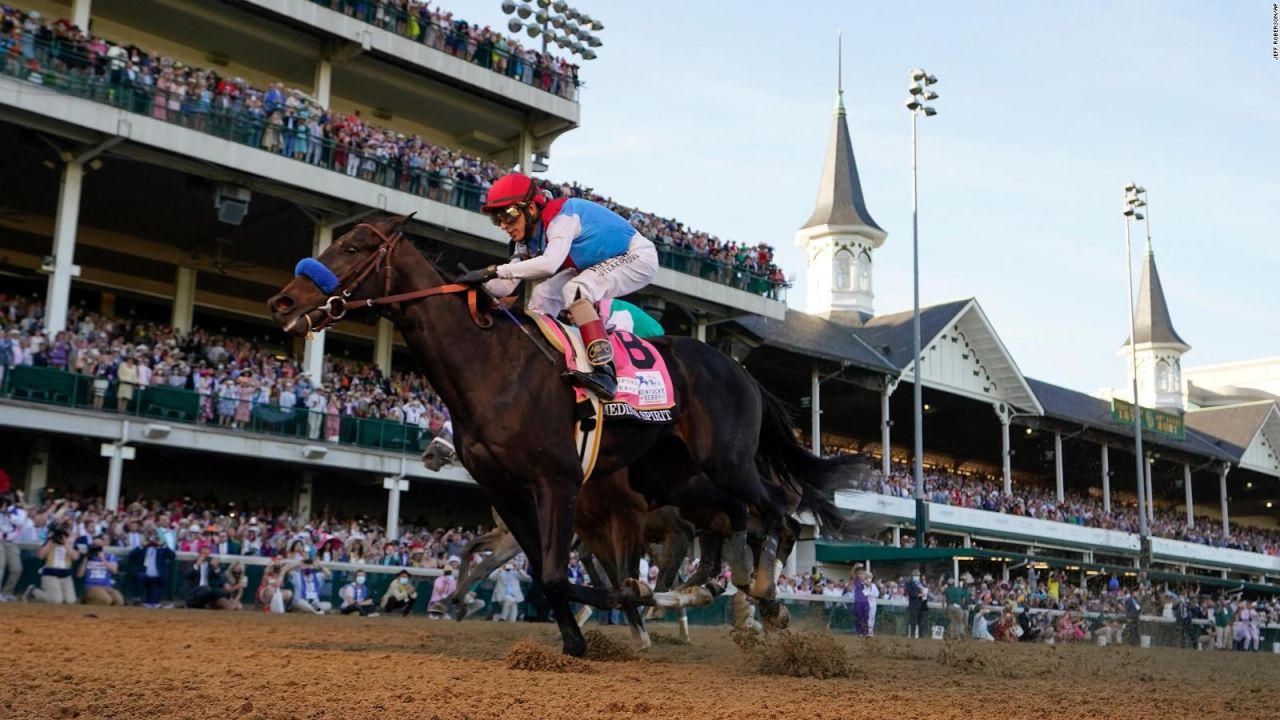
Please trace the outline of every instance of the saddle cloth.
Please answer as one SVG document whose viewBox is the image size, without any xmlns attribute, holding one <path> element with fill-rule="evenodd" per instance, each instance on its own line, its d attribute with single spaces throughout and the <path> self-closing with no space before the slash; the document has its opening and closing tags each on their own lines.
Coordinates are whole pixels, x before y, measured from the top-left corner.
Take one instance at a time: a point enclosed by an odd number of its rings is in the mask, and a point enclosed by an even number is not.
<svg viewBox="0 0 1280 720">
<path fill-rule="evenodd" d="M 652 424 L 662 424 L 673 422 L 676 403 L 675 389 L 663 357 L 651 343 L 629 332 L 616 329 L 609 333 L 609 340 L 613 348 L 614 362 L 617 378 L 617 389 L 614 400 L 602 402 L 603 417 L 629 419 Z M 556 350 L 564 354 L 567 365 L 585 373 L 592 371 L 577 327 L 562 323 L 548 314 L 531 314 L 544 335 Z M 575 395 L 580 402 L 586 400 L 589 394 L 586 390 L 575 386 Z"/>
</svg>

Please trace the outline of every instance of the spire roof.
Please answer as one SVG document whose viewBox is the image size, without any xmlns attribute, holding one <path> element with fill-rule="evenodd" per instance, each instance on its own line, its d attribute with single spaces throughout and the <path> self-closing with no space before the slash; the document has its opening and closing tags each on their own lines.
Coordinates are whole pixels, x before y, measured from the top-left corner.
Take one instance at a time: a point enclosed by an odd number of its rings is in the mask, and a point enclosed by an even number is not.
<svg viewBox="0 0 1280 720">
<path fill-rule="evenodd" d="M 1174 329 L 1151 247 L 1148 243 L 1140 284 L 1135 321 L 1137 343 L 1174 344 L 1182 346 L 1184 350 L 1190 348 Z"/>
<path fill-rule="evenodd" d="M 847 123 L 843 100 L 842 73 L 838 62 L 838 81 L 836 110 L 830 135 L 816 205 L 811 216 L 801 229 L 824 225 L 867 226 L 883 232 L 882 228 L 873 220 L 866 206 Z"/>
</svg>

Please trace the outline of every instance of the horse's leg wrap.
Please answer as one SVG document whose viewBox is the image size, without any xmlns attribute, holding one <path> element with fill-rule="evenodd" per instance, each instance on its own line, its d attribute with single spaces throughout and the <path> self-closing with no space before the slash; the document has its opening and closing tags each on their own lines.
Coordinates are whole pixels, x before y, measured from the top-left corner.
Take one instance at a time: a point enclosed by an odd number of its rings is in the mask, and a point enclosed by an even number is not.
<svg viewBox="0 0 1280 720">
<path fill-rule="evenodd" d="M 751 581 L 751 553 L 748 543 L 748 534 L 746 530 L 740 530 L 732 533 L 729 542 L 729 560 L 731 571 L 731 583 L 738 587 L 747 587 Z"/>
<path fill-rule="evenodd" d="M 776 534 L 769 534 L 762 544 L 760 556 L 757 561 L 755 574 L 750 590 L 751 596 L 759 599 L 772 600 L 776 594 L 775 579 L 775 563 L 779 541 Z"/>
<path fill-rule="evenodd" d="M 739 591 L 732 596 L 731 603 L 733 618 L 733 627 L 737 629 L 747 629 L 760 630 L 759 625 L 753 621 L 754 608 L 750 603 L 746 593 Z"/>
<path fill-rule="evenodd" d="M 583 603 L 575 615 L 575 620 L 579 627 L 583 627 L 589 620 L 593 612 L 593 608 Z"/>
</svg>

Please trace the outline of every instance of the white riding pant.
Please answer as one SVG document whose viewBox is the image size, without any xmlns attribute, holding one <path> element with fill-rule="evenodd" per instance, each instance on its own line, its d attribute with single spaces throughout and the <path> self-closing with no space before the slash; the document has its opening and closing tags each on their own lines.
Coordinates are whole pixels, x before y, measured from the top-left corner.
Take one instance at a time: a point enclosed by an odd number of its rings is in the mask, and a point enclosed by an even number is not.
<svg viewBox="0 0 1280 720">
<path fill-rule="evenodd" d="M 528 306 L 531 310 L 556 316 L 580 296 L 599 306 L 604 305 L 603 317 L 607 315 L 609 301 L 637 291 L 652 283 L 659 265 L 657 251 L 652 242 L 638 233 L 630 241 L 627 252 L 581 270 L 571 268 L 560 271 L 535 286 Z"/>
</svg>

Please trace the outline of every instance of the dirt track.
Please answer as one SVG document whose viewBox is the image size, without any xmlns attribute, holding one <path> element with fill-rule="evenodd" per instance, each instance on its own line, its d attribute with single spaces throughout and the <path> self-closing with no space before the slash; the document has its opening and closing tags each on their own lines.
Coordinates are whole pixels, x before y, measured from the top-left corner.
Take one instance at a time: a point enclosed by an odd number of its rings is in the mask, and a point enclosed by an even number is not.
<svg viewBox="0 0 1280 720">
<path fill-rule="evenodd" d="M 839 637 L 858 667 L 853 679 L 821 680 L 760 676 L 722 628 L 693 628 L 695 646 L 655 644 L 644 659 L 631 662 L 593 662 L 589 675 L 509 670 L 502 659 L 518 639 L 530 636 L 550 645 L 556 636 L 552 625 L 432 622 L 425 619 L 277 616 L 262 613 L 62 607 L 0 604 L 0 632 L 5 648 L 0 718 L 414 718 L 679 718 L 689 720 L 715 718 L 1047 718 L 1280 718 L 1280 657 L 1269 654 L 1205 653 L 1159 649 L 1023 646 Z M 625 629 L 610 628 L 610 637 L 627 641 Z M 657 634 L 672 634 L 668 626 L 654 625 Z"/>
</svg>

